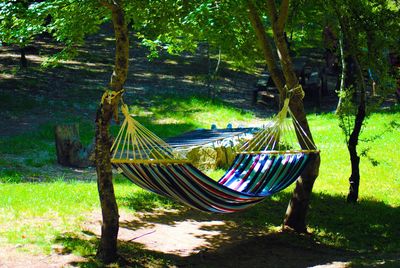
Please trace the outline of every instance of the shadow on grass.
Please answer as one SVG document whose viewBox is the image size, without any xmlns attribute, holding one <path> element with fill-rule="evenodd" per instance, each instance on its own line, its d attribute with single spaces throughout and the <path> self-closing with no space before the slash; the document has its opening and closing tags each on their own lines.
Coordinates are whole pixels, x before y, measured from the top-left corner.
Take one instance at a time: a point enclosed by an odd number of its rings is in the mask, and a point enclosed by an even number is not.
<svg viewBox="0 0 400 268">
<path fill-rule="evenodd" d="M 250 238 L 234 243 L 225 245 L 222 247 L 211 251 L 200 251 L 197 253 L 189 256 L 185 256 L 146 249 L 144 245 L 136 242 L 126 241 L 118 241 L 119 256 L 120 257 L 116 267 L 308 267 L 320 264 L 328 264 L 334 262 L 344 263 L 350 256 L 349 252 L 342 251 L 319 245 L 313 242 L 311 237 L 305 236 L 300 236 L 288 233 L 274 233 Z M 63 245 L 63 250 L 58 254 L 73 254 L 83 256 L 84 260 L 71 263 L 71 265 L 79 267 L 104 267 L 97 259 L 95 255 L 97 246 L 99 242 L 99 238 L 93 234 L 85 234 L 67 234 L 58 237 L 54 242 Z"/>
<path fill-rule="evenodd" d="M 364 200 L 356 205 L 347 204 L 344 197 L 318 193 L 313 195 L 311 206 L 308 216 L 308 223 L 316 241 L 329 245 L 365 253 L 372 252 L 394 252 L 400 248 L 400 217 L 399 208 L 390 206 L 382 202 L 373 200 Z M 208 214 L 189 209 L 183 208 L 176 212 L 167 212 L 161 215 L 157 214 L 145 214 L 143 221 L 126 223 L 125 227 L 133 229 L 139 228 L 146 224 L 160 223 L 169 225 L 173 225 L 180 221 L 189 220 L 197 221 L 216 220 L 231 223 L 220 226 L 206 227 L 210 229 L 215 229 L 221 233 L 221 237 L 227 238 L 232 237 L 232 232 L 239 228 L 241 233 L 252 234 L 258 233 L 266 227 L 282 225 L 282 214 L 283 216 L 290 196 L 289 192 L 280 193 L 260 204 L 248 210 L 232 214 Z M 124 200 L 128 204 L 140 203 L 136 196 L 129 196 L 130 200 Z M 218 248 L 221 243 L 225 243 L 225 239 L 221 240 L 217 239 L 208 242 Z"/>
<path fill-rule="evenodd" d="M 400 243 L 399 208 L 389 206 L 380 201 L 366 200 L 357 205 L 347 205 L 343 197 L 323 194 L 313 194 L 312 205 L 309 215 L 309 225 L 313 232 L 313 235 L 300 235 L 289 232 L 273 231 L 280 225 L 290 194 L 285 192 L 278 194 L 265 202 L 245 211 L 233 214 L 208 214 L 177 206 L 178 209 L 154 213 L 140 213 L 137 220 L 121 221 L 120 228 L 133 231 L 143 228 L 151 228 L 162 225 L 174 227 L 183 222 L 197 223 L 200 231 L 189 234 L 206 242 L 194 249 L 189 257 L 176 253 L 156 251 L 132 240 L 119 240 L 119 252 L 122 258 L 120 263 L 121 267 L 164 267 L 168 266 L 185 267 L 308 267 L 318 265 L 337 263 L 349 267 L 396 267 L 400 266 L 399 251 Z M 57 241 L 71 252 L 79 245 L 87 249 L 87 243 L 91 243 L 91 254 L 82 255 L 89 261 L 73 264 L 83 267 L 98 267 L 94 255 L 98 237 L 85 234 L 84 236 L 74 235 L 75 242 L 71 244 L 71 236 L 59 237 Z M 141 201 L 147 197 L 139 195 L 123 199 L 122 206 L 131 209 L 139 210 Z M 175 241 L 158 241 L 162 243 L 172 243 Z"/>
</svg>

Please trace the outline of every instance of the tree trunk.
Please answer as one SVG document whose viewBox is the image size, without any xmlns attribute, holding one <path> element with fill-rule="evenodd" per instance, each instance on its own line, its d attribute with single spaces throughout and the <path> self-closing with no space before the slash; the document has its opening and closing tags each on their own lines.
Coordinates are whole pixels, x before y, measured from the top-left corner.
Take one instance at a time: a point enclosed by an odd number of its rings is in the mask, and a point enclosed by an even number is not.
<svg viewBox="0 0 400 268">
<path fill-rule="evenodd" d="M 350 186 L 347 198 L 347 202 L 353 203 L 357 202 L 360 179 L 360 172 L 359 168 L 360 158 L 357 153 L 357 148 L 360 134 L 366 115 L 366 88 L 360 62 L 357 56 L 358 54 L 358 49 L 354 31 L 351 26 L 350 19 L 346 15 L 346 13 L 336 9 L 340 25 L 344 40 L 345 60 L 346 67 L 345 88 L 347 89 L 352 87 L 356 90 L 352 100 L 356 101 L 359 100 L 357 111 L 355 118 L 355 122 L 347 143 L 351 164 L 351 174 L 349 180 Z"/>
<path fill-rule="evenodd" d="M 97 112 L 96 119 L 96 146 L 95 150 L 96 160 L 96 166 L 98 189 L 102 213 L 101 237 L 99 247 L 97 252 L 97 256 L 102 262 L 107 264 L 115 261 L 118 259 L 117 250 L 117 240 L 119 225 L 119 218 L 118 209 L 115 197 L 112 179 L 112 168 L 110 160 L 110 150 L 112 143 L 110 138 L 108 129 L 114 110 L 114 106 L 108 103 L 101 105 Z"/>
<path fill-rule="evenodd" d="M 360 161 L 360 157 L 358 156 L 357 149 L 359 138 L 364 120 L 366 116 L 365 88 L 361 84 L 360 101 L 358 107 L 354 125 L 352 132 L 350 135 L 348 143 L 348 150 L 350 155 L 351 165 L 351 174 L 349 180 L 350 187 L 349 188 L 349 192 L 347 198 L 347 202 L 352 203 L 356 203 L 358 199 L 359 186 L 360 182 L 360 172 L 359 167 Z M 358 61 L 356 61 L 357 70 L 359 68 Z"/>
<path fill-rule="evenodd" d="M 294 229 L 295 231 L 304 233 L 307 232 L 306 221 L 306 215 L 308 211 L 312 189 L 319 172 L 320 158 L 319 154 L 313 154 L 310 162 L 297 181 L 296 186 L 286 212 L 284 222 L 284 227 Z M 285 38 L 284 29 L 288 14 L 289 6 L 289 0 L 283 0 L 279 10 L 279 17 L 274 0 L 267 0 L 267 10 L 271 19 L 274 38 L 286 82 L 287 89 L 291 89 L 297 86 L 299 82 L 294 70 L 289 51 Z M 309 138 L 311 142 L 298 138 L 299 142 L 302 149 L 314 148 L 312 135 L 307 120 L 301 95 L 295 94 L 291 99 L 290 104 L 290 108 L 292 112 Z M 303 134 L 296 132 L 298 137 Z"/>
<path fill-rule="evenodd" d="M 27 68 L 28 64 L 27 60 L 26 55 L 25 47 L 23 46 L 21 46 L 20 49 L 20 67 L 23 68 Z"/>
<path fill-rule="evenodd" d="M 356 114 L 354 126 L 349 138 L 348 145 L 348 150 L 350 155 L 351 165 L 351 175 L 349 179 L 350 186 L 349 191 L 347 198 L 347 202 L 356 203 L 358 198 L 358 194 L 360 179 L 360 173 L 359 168 L 360 158 L 357 153 L 357 149 L 359 138 L 364 120 L 366 116 L 366 96 L 365 86 L 362 73 L 361 67 L 357 58 L 353 55 L 353 60 L 356 72 L 357 77 L 358 85 L 356 85 L 360 90 L 360 101 L 358 105 L 357 114 Z"/>
<path fill-rule="evenodd" d="M 256 8 L 252 0 L 248 0 L 247 2 L 249 10 L 249 19 L 255 32 L 258 41 L 263 53 L 267 66 L 275 85 L 278 89 L 282 99 L 283 99 L 284 89 L 285 84 L 283 75 L 276 62 L 271 44 L 271 41 L 266 32 L 263 24 Z"/>
<path fill-rule="evenodd" d="M 358 192 L 360 180 L 360 175 L 359 168 L 360 158 L 357 153 L 357 148 L 358 138 L 359 132 L 361 128 L 363 119 L 361 118 L 366 114 L 361 111 L 359 106 L 359 110 L 356 117 L 355 124 L 354 128 L 349 140 L 348 145 L 348 150 L 350 155 L 351 165 L 351 175 L 349 179 L 350 186 L 349 188 L 349 192 L 347 196 L 347 202 L 352 203 L 356 203 L 358 198 Z"/>
<path fill-rule="evenodd" d="M 91 157 L 93 149 L 91 145 L 86 149 L 82 144 L 80 140 L 79 133 L 79 124 L 74 124 L 72 125 L 57 125 L 55 128 L 55 141 L 56 145 L 57 161 L 60 165 L 72 167 L 81 167 L 79 168 L 87 167 L 93 164 L 91 160 Z"/>
<path fill-rule="evenodd" d="M 106 264 L 114 262 L 118 259 L 117 248 L 117 241 L 119 225 L 119 218 L 112 180 L 112 171 L 110 151 L 112 143 L 109 133 L 109 125 L 113 116 L 117 119 L 119 101 L 123 92 L 122 88 L 125 82 L 127 76 L 129 55 L 129 45 L 128 32 L 123 10 L 118 1 L 113 1 L 111 4 L 106 1 L 102 3 L 111 10 L 116 42 L 116 52 L 114 69 L 109 86 L 112 91 L 108 91 L 103 95 L 102 102 L 97 112 L 96 119 L 96 168 L 98 180 L 98 189 L 102 213 L 102 219 L 101 238 L 97 252 L 97 256 L 102 262 Z"/>
<path fill-rule="evenodd" d="M 342 93 L 343 93 L 345 89 L 345 85 L 346 69 L 347 69 L 346 64 L 344 51 L 343 38 L 343 32 L 341 28 L 340 27 L 339 45 L 341 64 L 340 83 L 339 92 L 339 97 L 337 107 L 335 112 L 336 114 L 340 114 L 342 106 L 343 98 Z"/>
<path fill-rule="evenodd" d="M 280 5 L 279 16 L 277 10 L 274 0 L 267 0 L 267 10 L 271 21 L 275 44 L 277 48 L 280 61 L 282 66 L 283 76 L 277 67 L 270 42 L 255 6 L 252 0 L 248 0 L 249 14 L 250 21 L 255 31 L 259 42 L 262 48 L 267 65 L 272 77 L 280 92 L 281 99 L 285 98 L 287 93 L 284 86 L 286 84 L 287 88 L 291 89 L 298 85 L 298 79 L 294 71 L 284 34 L 284 29 L 288 14 L 289 6 L 289 0 L 283 0 Z M 308 210 L 309 202 L 313 185 L 319 171 L 320 159 L 319 154 L 314 154 L 309 164 L 296 183 L 296 187 L 287 209 L 284 221 L 284 226 L 291 228 L 298 232 L 306 232 L 306 214 Z M 312 142 L 313 142 L 303 105 L 302 96 L 297 94 L 291 98 L 290 107 L 294 115 Z M 308 142 L 304 143 L 303 139 L 298 139 L 302 148 L 312 148 L 315 146 Z"/>
</svg>

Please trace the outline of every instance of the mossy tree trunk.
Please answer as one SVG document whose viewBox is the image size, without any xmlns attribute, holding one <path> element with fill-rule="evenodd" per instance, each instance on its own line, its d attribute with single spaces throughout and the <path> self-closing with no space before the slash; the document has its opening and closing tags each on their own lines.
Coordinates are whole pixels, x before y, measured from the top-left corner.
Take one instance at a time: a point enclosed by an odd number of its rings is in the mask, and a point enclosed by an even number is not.
<svg viewBox="0 0 400 268">
<path fill-rule="evenodd" d="M 281 98 L 285 98 L 287 93 L 284 85 L 291 89 L 297 86 L 299 83 L 298 79 L 294 71 L 284 34 L 284 28 L 287 20 L 289 8 L 289 0 L 282 0 L 279 8 L 279 12 L 274 0 L 266 0 L 266 6 L 268 15 L 271 21 L 274 41 L 282 68 L 282 72 L 280 72 L 275 61 L 270 39 L 268 38 L 256 7 L 252 0 L 248 0 L 249 17 L 261 47 L 269 70 L 274 81 L 280 92 Z M 307 232 L 306 223 L 306 215 L 308 210 L 310 198 L 314 182 L 318 175 L 320 162 L 320 155 L 312 155 L 312 160 L 296 182 L 296 186 L 286 212 L 284 222 L 284 226 L 291 228 L 298 232 Z M 296 94 L 291 98 L 290 107 L 294 115 L 312 142 L 312 137 L 304 109 L 302 97 Z M 313 145 L 307 141 L 307 144 L 300 138 L 300 144 L 302 148 L 313 148 Z"/>
<path fill-rule="evenodd" d="M 110 90 L 104 93 L 101 104 L 97 111 L 96 118 L 96 146 L 95 150 L 96 158 L 96 165 L 98 188 L 102 213 L 101 237 L 96 257 L 106 264 L 114 262 L 118 259 L 117 248 L 117 240 L 119 225 L 119 217 L 112 179 L 112 171 L 110 151 L 112 141 L 109 132 L 109 126 L 113 116 L 117 119 L 119 101 L 123 91 L 122 89 L 127 76 L 129 53 L 129 46 L 128 31 L 123 9 L 119 0 L 110 2 L 106 1 L 102 3 L 111 10 L 116 42 L 115 62 L 114 69 L 109 86 Z"/>
</svg>

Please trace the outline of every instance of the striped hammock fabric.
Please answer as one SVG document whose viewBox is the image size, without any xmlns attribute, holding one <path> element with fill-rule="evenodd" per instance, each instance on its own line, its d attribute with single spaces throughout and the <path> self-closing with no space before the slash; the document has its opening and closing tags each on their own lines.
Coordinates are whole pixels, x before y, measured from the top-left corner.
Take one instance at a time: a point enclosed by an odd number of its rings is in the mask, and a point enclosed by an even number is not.
<svg viewBox="0 0 400 268">
<path fill-rule="evenodd" d="M 239 154 L 230 168 L 226 173 L 218 182 L 213 180 L 189 163 L 170 163 L 166 164 L 136 163 L 114 163 L 114 166 L 126 176 L 131 181 L 141 187 L 157 194 L 177 200 L 193 208 L 208 212 L 228 213 L 240 211 L 250 207 L 262 201 L 267 197 L 286 188 L 298 178 L 309 160 L 309 155 L 301 153 L 280 155 L 278 154 Z"/>
<path fill-rule="evenodd" d="M 267 197 L 286 188 L 298 178 L 314 154 L 319 153 L 312 141 L 306 134 L 289 109 L 289 99 L 285 99 L 283 108 L 273 120 L 250 140 L 244 143 L 231 166 L 225 174 L 219 181 L 215 181 L 196 168 L 181 156 L 168 144 L 131 117 L 127 106 L 123 104 L 122 109 L 125 119 L 111 149 L 113 166 L 130 180 L 139 186 L 160 195 L 174 199 L 194 208 L 208 212 L 229 213 L 243 210 L 262 201 Z M 307 147 L 296 148 L 293 144 L 299 145 L 300 142 Z M 293 119 L 288 121 L 288 113 Z"/>
</svg>

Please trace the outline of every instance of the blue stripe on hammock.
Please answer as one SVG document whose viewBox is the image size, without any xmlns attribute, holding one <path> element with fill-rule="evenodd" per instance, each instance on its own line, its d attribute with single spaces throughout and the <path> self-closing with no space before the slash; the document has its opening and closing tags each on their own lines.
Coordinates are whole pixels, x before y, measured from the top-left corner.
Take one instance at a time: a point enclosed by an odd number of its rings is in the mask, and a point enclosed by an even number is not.
<svg viewBox="0 0 400 268">
<path fill-rule="evenodd" d="M 275 186 L 273 190 L 274 193 L 282 190 L 289 186 L 292 183 L 297 180 L 297 179 L 301 174 L 311 159 L 309 154 L 299 154 L 298 157 L 300 159 L 296 165 L 291 169 L 292 173 L 287 176 L 290 177 L 286 180 L 282 181 L 282 183 Z"/>
<path fill-rule="evenodd" d="M 232 185 L 243 172 L 247 169 L 249 165 L 251 165 L 253 159 L 252 155 L 248 154 L 250 155 L 240 155 L 235 158 L 239 161 L 233 162 L 236 164 L 230 168 L 232 172 L 227 173 L 223 178 L 218 181 L 219 183 L 231 188 L 230 185 Z"/>
<path fill-rule="evenodd" d="M 269 195 L 267 194 L 269 193 L 263 193 L 261 194 L 262 190 L 267 187 L 269 182 L 273 179 L 275 173 L 279 170 L 281 162 L 281 156 L 277 155 L 271 155 L 269 156 L 270 164 L 263 174 L 261 174 L 261 177 L 258 181 L 257 185 L 256 185 L 252 188 L 250 192 L 253 194 Z"/>
<path fill-rule="evenodd" d="M 224 186 L 219 184 L 205 175 L 199 172 L 201 172 L 191 165 L 180 165 L 183 177 L 188 177 L 190 176 L 192 180 L 188 180 L 193 186 L 200 185 L 205 194 L 210 195 L 212 198 L 211 202 L 218 206 L 220 210 L 241 210 L 257 202 L 262 201 L 263 197 L 260 197 L 252 195 L 245 195 L 239 192 L 233 191 L 228 189 Z M 202 176 L 199 175 L 202 174 Z"/>
</svg>

